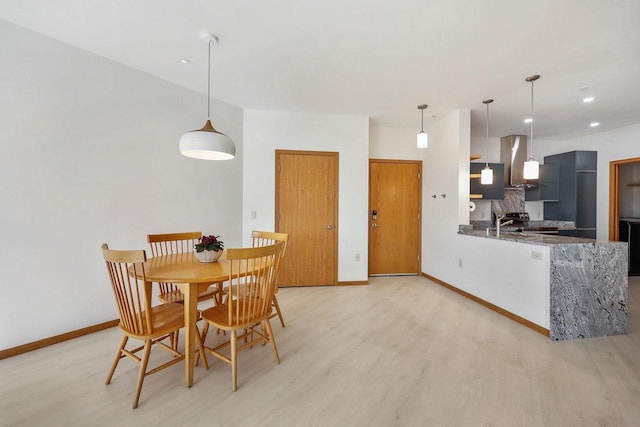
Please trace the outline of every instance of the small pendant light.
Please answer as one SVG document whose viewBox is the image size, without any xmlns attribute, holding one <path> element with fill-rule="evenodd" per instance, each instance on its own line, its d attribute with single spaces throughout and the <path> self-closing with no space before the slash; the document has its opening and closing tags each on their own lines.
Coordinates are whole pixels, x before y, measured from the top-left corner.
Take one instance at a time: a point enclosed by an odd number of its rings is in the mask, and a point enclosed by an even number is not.
<svg viewBox="0 0 640 427">
<path fill-rule="evenodd" d="M 541 77 L 538 75 L 533 75 L 524 79 L 528 82 L 531 82 L 531 120 L 530 124 L 531 128 L 531 147 L 530 156 L 528 160 L 524 163 L 523 178 L 528 180 L 531 179 L 535 180 L 539 178 L 539 162 L 534 159 L 533 152 L 533 143 L 534 135 L 533 137 L 534 107 L 534 82 Z"/>
<path fill-rule="evenodd" d="M 235 146 L 232 140 L 226 135 L 217 131 L 213 126 L 210 119 L 211 115 L 211 97 L 210 93 L 211 81 L 211 45 L 218 43 L 218 39 L 214 34 L 206 33 L 202 38 L 208 41 L 208 50 L 209 54 L 208 59 L 208 103 L 207 120 L 203 128 L 187 132 L 182 135 L 179 142 L 179 146 L 181 154 L 188 157 L 207 160 L 228 160 L 235 158 Z"/>
<path fill-rule="evenodd" d="M 488 158 L 489 134 L 489 104 L 493 102 L 493 99 L 488 99 L 483 101 L 486 106 L 486 145 L 485 164 L 485 168 L 481 172 L 481 184 L 488 185 L 493 184 L 493 170 L 489 167 L 488 162 Z"/>
<path fill-rule="evenodd" d="M 423 148 L 427 148 L 428 146 L 428 136 L 424 131 L 423 127 L 424 119 L 424 110 L 429 106 L 425 104 L 420 104 L 417 108 L 421 110 L 422 113 L 421 130 L 417 135 L 417 147 L 422 149 Z"/>
</svg>

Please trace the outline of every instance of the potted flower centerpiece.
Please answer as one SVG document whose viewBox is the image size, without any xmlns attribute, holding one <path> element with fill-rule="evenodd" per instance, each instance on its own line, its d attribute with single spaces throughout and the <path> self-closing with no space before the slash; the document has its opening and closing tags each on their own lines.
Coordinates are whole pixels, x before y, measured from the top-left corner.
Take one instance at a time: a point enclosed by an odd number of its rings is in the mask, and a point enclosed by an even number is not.
<svg viewBox="0 0 640 427">
<path fill-rule="evenodd" d="M 195 251 L 196 256 L 200 262 L 204 263 L 208 263 L 217 261 L 222 254 L 224 247 L 224 243 L 217 239 L 221 236 L 208 235 L 204 235 L 199 238 L 199 242 L 195 246 Z"/>
</svg>

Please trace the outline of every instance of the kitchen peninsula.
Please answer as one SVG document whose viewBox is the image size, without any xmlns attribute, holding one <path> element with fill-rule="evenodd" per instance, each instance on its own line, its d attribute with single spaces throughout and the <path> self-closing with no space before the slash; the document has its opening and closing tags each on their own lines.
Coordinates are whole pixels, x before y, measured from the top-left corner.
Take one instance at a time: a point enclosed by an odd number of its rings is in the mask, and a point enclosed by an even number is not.
<svg viewBox="0 0 640 427">
<path fill-rule="evenodd" d="M 540 289 L 517 289 L 518 284 L 502 276 L 500 271 L 495 271 L 495 285 L 512 293 L 499 301 L 488 302 L 549 331 L 550 339 L 563 340 L 625 334 L 627 330 L 627 292 L 628 288 L 627 265 L 627 244 L 623 242 L 598 241 L 591 239 L 517 232 L 504 232 L 498 237 L 494 231 L 475 230 L 470 226 L 461 226 L 459 234 L 471 239 L 491 239 L 493 251 L 510 251 L 514 245 L 531 245 L 531 259 L 548 263 L 548 282 L 539 284 Z M 518 312 L 518 308 L 529 304 L 546 305 L 534 308 L 539 315 L 535 318 Z M 517 301 L 518 298 L 526 298 L 527 292 L 534 292 L 543 297 L 536 300 Z M 515 301 L 515 309 L 510 306 L 510 301 Z"/>
</svg>

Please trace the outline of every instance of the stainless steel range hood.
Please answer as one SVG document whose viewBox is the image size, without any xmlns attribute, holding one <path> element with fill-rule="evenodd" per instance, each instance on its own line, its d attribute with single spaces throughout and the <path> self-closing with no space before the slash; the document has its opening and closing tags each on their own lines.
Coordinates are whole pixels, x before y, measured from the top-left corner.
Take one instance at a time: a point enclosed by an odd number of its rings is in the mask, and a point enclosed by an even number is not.
<svg viewBox="0 0 640 427">
<path fill-rule="evenodd" d="M 527 183 L 523 176 L 524 164 L 527 158 L 527 136 L 523 135 L 510 135 L 501 138 L 500 153 L 501 163 L 504 163 L 504 179 L 505 187 L 510 188 L 523 188 Z"/>
</svg>

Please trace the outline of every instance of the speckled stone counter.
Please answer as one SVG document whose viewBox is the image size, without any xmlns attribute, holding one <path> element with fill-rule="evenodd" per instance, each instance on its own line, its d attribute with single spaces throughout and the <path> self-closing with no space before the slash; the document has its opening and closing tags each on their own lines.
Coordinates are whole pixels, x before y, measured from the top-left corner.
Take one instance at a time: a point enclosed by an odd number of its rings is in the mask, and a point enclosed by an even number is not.
<svg viewBox="0 0 640 427">
<path fill-rule="evenodd" d="M 504 232 L 498 238 L 493 230 L 488 236 L 486 231 L 473 230 L 469 227 L 461 226 L 460 233 L 480 237 L 550 247 L 550 337 L 554 340 L 563 340 L 627 334 L 627 300 L 628 296 L 627 257 L 627 243 L 621 242 L 598 241 L 590 239 L 528 233 Z"/>
<path fill-rule="evenodd" d="M 461 227 L 460 232 L 462 234 L 501 240 L 523 243 L 547 246 L 553 246 L 561 244 L 607 244 L 618 245 L 625 242 L 609 242 L 601 243 L 591 239 L 563 236 L 555 235 L 539 234 L 527 232 L 502 231 L 500 236 L 498 237 L 495 230 L 490 230 L 489 234 L 485 231 L 465 229 Z"/>
<path fill-rule="evenodd" d="M 574 221 L 541 220 L 528 220 L 526 227 L 556 227 L 560 230 L 572 230 L 576 228 Z M 488 220 L 471 220 L 470 223 L 474 230 L 485 230 L 486 228 L 490 228 L 495 229 L 495 225 L 492 221 Z M 515 230 L 517 227 L 506 226 L 504 230 Z"/>
</svg>

